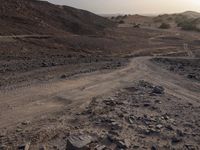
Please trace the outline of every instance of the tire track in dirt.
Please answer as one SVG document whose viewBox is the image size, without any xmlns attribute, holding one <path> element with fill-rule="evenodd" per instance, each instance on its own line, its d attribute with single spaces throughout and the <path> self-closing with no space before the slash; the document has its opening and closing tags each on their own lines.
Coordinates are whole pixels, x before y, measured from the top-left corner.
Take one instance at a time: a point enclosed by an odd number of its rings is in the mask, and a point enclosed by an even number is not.
<svg viewBox="0 0 200 150">
<path fill-rule="evenodd" d="M 69 80 L 60 80 L 55 82 L 43 84 L 31 85 L 32 86 L 6 91 L 0 91 L 0 128 L 6 127 L 14 125 L 25 120 L 34 120 L 34 118 L 40 117 L 43 115 L 50 115 L 54 112 L 58 112 L 64 109 L 68 109 L 71 111 L 78 111 L 89 103 L 92 98 L 101 95 L 108 93 L 116 89 L 126 87 L 133 81 L 140 80 L 145 80 L 155 84 L 163 86 L 167 92 L 175 96 L 180 98 L 185 101 L 191 101 L 197 105 L 199 105 L 200 90 L 198 93 L 191 89 L 200 89 L 200 84 L 196 82 L 192 82 L 180 76 L 163 69 L 158 66 L 150 61 L 151 57 L 139 57 L 137 58 L 133 58 L 127 66 L 117 70 L 106 72 L 98 71 L 98 72 L 77 76 L 77 78 Z"/>
</svg>

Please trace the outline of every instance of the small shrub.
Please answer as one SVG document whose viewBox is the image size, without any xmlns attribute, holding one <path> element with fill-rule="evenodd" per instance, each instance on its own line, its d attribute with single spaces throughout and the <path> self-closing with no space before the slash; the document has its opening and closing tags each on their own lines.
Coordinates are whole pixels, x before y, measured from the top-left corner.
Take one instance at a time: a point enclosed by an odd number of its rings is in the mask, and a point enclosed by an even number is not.
<svg viewBox="0 0 200 150">
<path fill-rule="evenodd" d="M 136 24 L 132 26 L 135 28 L 140 28 L 140 24 Z"/>
<path fill-rule="evenodd" d="M 124 18 L 120 15 L 118 16 L 114 19 L 118 20 L 122 18 Z"/>
<path fill-rule="evenodd" d="M 121 20 L 117 23 L 122 24 L 126 23 L 122 20 Z"/>
<path fill-rule="evenodd" d="M 152 20 L 156 23 L 164 22 L 163 21 L 163 19 L 159 17 L 157 17 Z"/>
<path fill-rule="evenodd" d="M 185 20 L 185 21 L 179 23 L 176 25 L 182 29 L 182 30 L 193 31 L 199 31 L 200 33 L 200 30 L 194 22 L 189 20 Z"/>
<path fill-rule="evenodd" d="M 176 15 L 175 20 L 176 23 L 179 24 L 188 20 L 188 18 L 186 16 L 182 15 Z"/>
<path fill-rule="evenodd" d="M 170 24 L 164 23 L 162 23 L 159 28 L 164 29 L 169 29 L 171 27 Z"/>
<path fill-rule="evenodd" d="M 127 18 L 128 16 L 129 15 L 124 15 L 123 18 Z"/>
</svg>

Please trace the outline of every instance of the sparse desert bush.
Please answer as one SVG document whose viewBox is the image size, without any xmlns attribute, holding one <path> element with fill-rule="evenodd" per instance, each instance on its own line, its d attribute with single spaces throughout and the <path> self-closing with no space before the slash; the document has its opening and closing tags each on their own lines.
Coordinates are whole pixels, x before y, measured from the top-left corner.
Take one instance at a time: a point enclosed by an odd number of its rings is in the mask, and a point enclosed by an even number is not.
<svg viewBox="0 0 200 150">
<path fill-rule="evenodd" d="M 157 17 L 152 20 L 156 23 L 163 22 L 163 19 L 159 17 Z"/>
<path fill-rule="evenodd" d="M 120 15 L 116 17 L 116 20 L 118 20 L 122 18 L 124 18 Z"/>
<path fill-rule="evenodd" d="M 169 29 L 171 27 L 170 24 L 166 23 L 162 23 L 159 27 L 161 29 Z"/>
<path fill-rule="evenodd" d="M 197 26 L 197 24 L 193 21 L 195 20 L 185 20 L 185 21 L 178 23 L 177 26 L 184 30 L 191 31 L 196 31 L 200 32 L 200 30 Z"/>
<path fill-rule="evenodd" d="M 135 28 L 140 28 L 140 24 L 136 24 L 132 26 Z"/>
<path fill-rule="evenodd" d="M 122 24 L 126 23 L 123 21 L 125 20 L 121 20 L 117 23 Z"/>
<path fill-rule="evenodd" d="M 168 21 L 172 21 L 174 19 L 172 17 L 168 17 L 167 19 Z"/>
<path fill-rule="evenodd" d="M 188 20 L 187 16 L 181 15 L 176 15 L 175 17 L 175 21 L 178 25 L 179 24 L 187 20 Z"/>
<path fill-rule="evenodd" d="M 123 18 L 127 18 L 128 16 L 129 15 L 124 15 Z"/>
</svg>

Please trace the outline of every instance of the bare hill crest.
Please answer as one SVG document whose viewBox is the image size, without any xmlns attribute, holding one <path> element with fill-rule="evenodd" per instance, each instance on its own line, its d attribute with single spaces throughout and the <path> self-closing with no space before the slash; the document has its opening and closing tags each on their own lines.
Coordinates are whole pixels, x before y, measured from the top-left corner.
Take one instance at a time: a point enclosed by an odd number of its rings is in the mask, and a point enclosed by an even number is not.
<svg viewBox="0 0 200 150">
<path fill-rule="evenodd" d="M 96 15 L 87 11 L 81 10 L 66 6 L 62 6 L 54 5 L 48 2 L 43 1 L 31 0 L 0 0 L 1 5 L 0 6 L 0 34 L 28 34 L 32 33 L 45 34 L 50 34 L 70 32 L 78 34 L 95 34 L 99 32 L 103 29 L 114 25 L 112 22 L 102 17 Z"/>
</svg>

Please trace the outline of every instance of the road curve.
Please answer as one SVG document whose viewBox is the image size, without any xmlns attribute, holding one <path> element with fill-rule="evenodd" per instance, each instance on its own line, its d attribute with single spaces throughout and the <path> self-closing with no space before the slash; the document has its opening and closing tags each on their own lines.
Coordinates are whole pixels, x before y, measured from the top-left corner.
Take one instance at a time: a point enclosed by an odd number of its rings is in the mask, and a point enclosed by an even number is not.
<svg viewBox="0 0 200 150">
<path fill-rule="evenodd" d="M 84 107 L 93 97 L 108 93 L 116 89 L 125 87 L 129 86 L 131 82 L 139 80 L 144 80 L 163 86 L 166 90 L 166 92 L 180 98 L 184 101 L 191 101 L 197 105 L 200 104 L 199 96 L 200 98 L 200 91 L 195 91 L 195 89 L 200 89 L 200 83 L 190 81 L 180 76 L 163 69 L 149 61 L 150 57 L 139 57 L 137 58 L 133 58 L 127 66 L 113 71 L 106 72 L 100 71 L 88 74 L 82 75 L 74 79 L 68 80 L 61 80 L 54 82 L 42 84 L 32 85 L 28 87 L 24 87 L 12 90 L 4 91 L 0 91 L 0 128 L 12 126 L 16 125 L 16 124 L 25 120 L 33 120 L 38 117 L 44 115 L 50 114 L 54 112 L 59 112 L 60 109 L 68 108 L 72 111 L 76 111 L 80 108 Z"/>
</svg>

